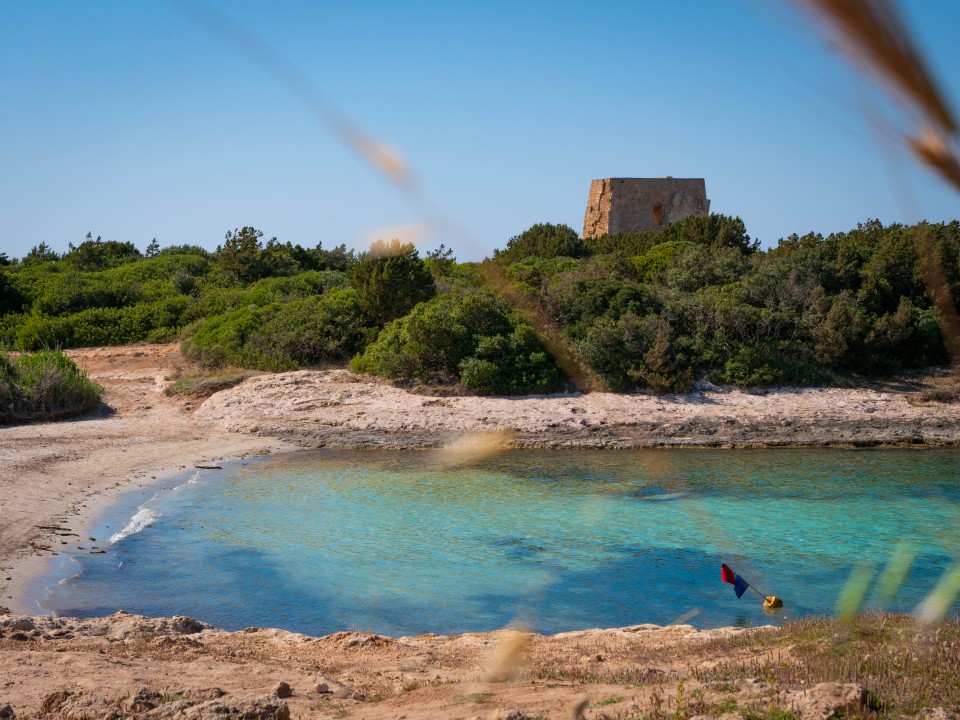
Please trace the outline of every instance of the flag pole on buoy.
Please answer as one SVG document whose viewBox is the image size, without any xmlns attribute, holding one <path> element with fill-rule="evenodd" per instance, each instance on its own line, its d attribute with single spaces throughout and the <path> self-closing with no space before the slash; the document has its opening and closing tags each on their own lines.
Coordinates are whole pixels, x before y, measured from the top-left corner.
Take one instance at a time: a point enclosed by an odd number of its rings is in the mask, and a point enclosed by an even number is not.
<svg viewBox="0 0 960 720">
<path fill-rule="evenodd" d="M 763 600 L 763 607 L 767 609 L 775 609 L 783 607 L 783 601 L 778 597 L 774 595 L 766 595 L 754 587 L 741 576 L 736 573 L 726 563 L 721 563 L 721 577 L 722 581 L 733 585 L 738 598 L 740 598 L 748 588 L 754 590 Z"/>
</svg>

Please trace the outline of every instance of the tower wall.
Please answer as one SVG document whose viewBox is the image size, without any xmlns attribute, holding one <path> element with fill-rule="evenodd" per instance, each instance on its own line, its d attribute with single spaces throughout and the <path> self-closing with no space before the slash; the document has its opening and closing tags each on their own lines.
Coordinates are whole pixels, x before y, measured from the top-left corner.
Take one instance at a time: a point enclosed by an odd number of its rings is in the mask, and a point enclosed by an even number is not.
<svg viewBox="0 0 960 720">
<path fill-rule="evenodd" d="M 591 182 L 584 222 L 583 238 L 599 237 L 607 233 L 638 232 L 653 230 L 691 215 L 705 215 L 709 214 L 710 200 L 706 197 L 705 182 L 703 178 L 618 178 L 598 179 Z"/>
</svg>

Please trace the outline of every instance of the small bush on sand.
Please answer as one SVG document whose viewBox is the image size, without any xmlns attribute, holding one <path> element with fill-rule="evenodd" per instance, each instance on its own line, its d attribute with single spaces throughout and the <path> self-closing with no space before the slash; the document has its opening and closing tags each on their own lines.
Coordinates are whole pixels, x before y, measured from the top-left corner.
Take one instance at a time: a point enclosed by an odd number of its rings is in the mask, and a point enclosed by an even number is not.
<svg viewBox="0 0 960 720">
<path fill-rule="evenodd" d="M 4 353 L 0 353 L 0 425 L 23 421 L 69 417 L 92 411 L 98 405 L 103 389 L 89 380 L 84 372 L 69 358 L 61 352 L 47 350 L 34 353 L 25 353 L 13 358 Z"/>
</svg>

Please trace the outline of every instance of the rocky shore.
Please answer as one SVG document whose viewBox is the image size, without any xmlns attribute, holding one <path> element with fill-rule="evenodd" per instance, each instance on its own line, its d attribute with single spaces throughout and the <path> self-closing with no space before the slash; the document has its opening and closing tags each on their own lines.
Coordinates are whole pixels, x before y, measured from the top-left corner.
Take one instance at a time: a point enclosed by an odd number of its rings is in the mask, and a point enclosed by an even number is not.
<svg viewBox="0 0 960 720">
<path fill-rule="evenodd" d="M 816 624 L 792 630 L 727 628 L 703 632 L 686 625 L 663 627 L 646 625 L 543 636 L 512 630 L 447 637 L 435 635 L 395 638 L 360 632 L 341 632 L 318 638 L 256 627 L 228 633 L 187 617 L 153 619 L 120 613 L 86 620 L 0 615 L 0 718 L 122 718 L 161 719 L 242 718 L 258 720 L 300 718 L 417 718 L 494 720 L 651 718 L 744 720 L 752 718 L 823 720 L 836 717 L 903 716 L 901 709 L 916 702 L 910 692 L 932 704 L 908 714 L 921 720 L 956 720 L 956 698 L 942 676 L 955 679 L 957 661 L 950 654 L 957 627 L 926 628 L 897 615 L 869 619 L 854 626 Z M 912 683 L 882 682 L 883 669 L 888 663 L 913 676 Z"/>
<path fill-rule="evenodd" d="M 698 390 L 680 395 L 591 393 L 517 398 L 485 397 L 433 397 L 365 379 L 343 370 L 293 372 L 258 376 L 208 399 L 196 412 L 199 419 L 229 431 L 275 437 L 306 447 L 436 447 L 454 441 L 463 434 L 495 431 L 507 434 L 510 444 L 520 447 L 556 448 L 729 447 L 819 446 L 851 447 L 960 445 L 960 405 L 923 402 L 920 384 L 903 383 L 853 389 L 780 388 L 759 390 L 723 389 L 702 382 Z"/>
</svg>

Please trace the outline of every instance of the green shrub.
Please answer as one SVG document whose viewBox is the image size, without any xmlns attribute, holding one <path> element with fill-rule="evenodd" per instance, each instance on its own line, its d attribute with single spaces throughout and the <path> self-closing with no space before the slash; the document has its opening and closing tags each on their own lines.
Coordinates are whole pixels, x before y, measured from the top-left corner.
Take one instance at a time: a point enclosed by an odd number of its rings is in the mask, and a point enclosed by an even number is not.
<svg viewBox="0 0 960 720">
<path fill-rule="evenodd" d="M 175 270 L 170 279 L 170 284 L 174 292 L 183 295 L 191 295 L 195 290 L 197 286 L 197 277 L 185 270 Z"/>
<path fill-rule="evenodd" d="M 603 267 L 589 266 L 582 270 L 561 274 L 549 284 L 546 300 L 550 305 L 552 314 L 568 330 L 568 334 L 578 340 L 586 329 L 602 318 L 618 319 L 627 313 L 641 316 L 658 309 L 659 304 L 650 287 L 606 271 Z"/>
<path fill-rule="evenodd" d="M 274 303 L 263 307 L 253 305 L 200 321 L 186 329 L 181 347 L 184 355 L 208 368 L 243 367 L 272 371 L 293 369 L 301 366 L 347 359 L 359 350 L 367 336 L 363 314 L 353 289 L 335 289 L 324 295 L 301 299 L 286 304 Z"/>
<path fill-rule="evenodd" d="M 509 239 L 505 250 L 495 250 L 494 258 L 506 264 L 517 262 L 529 257 L 548 259 L 563 257 L 578 258 L 587 254 L 587 249 L 577 232 L 568 226 L 545 223 L 534 225 L 522 233 Z"/>
<path fill-rule="evenodd" d="M 756 252 L 759 248 L 759 244 L 751 239 L 742 220 L 738 217 L 732 217 L 719 214 L 712 214 L 705 216 L 692 215 L 654 230 L 637 233 L 627 233 L 607 234 L 598 238 L 591 238 L 585 241 L 586 246 L 592 254 L 618 253 L 631 257 L 643 255 L 659 244 L 670 243 L 685 243 L 716 248 L 734 248 L 745 254 Z"/>
<path fill-rule="evenodd" d="M 657 393 L 686 391 L 693 385 L 693 376 L 690 359 L 683 347 L 683 340 L 663 317 L 653 314 L 641 317 L 628 313 L 617 320 L 604 318 L 593 326 L 577 344 L 579 353 L 593 371 L 612 391 L 624 391 L 650 387 Z"/>
<path fill-rule="evenodd" d="M 279 363 L 288 361 L 298 366 L 349 360 L 361 348 L 368 335 L 363 312 L 352 289 L 334 289 L 324 295 L 297 300 L 280 307 L 274 315 L 248 337 L 246 345 L 265 357 L 277 358 Z"/>
<path fill-rule="evenodd" d="M 23 303 L 23 299 L 18 290 L 10 280 L 6 271 L 0 268 L 0 316 L 9 313 L 20 311 Z"/>
<path fill-rule="evenodd" d="M 0 424 L 25 420 L 72 416 L 89 412 L 97 407 L 103 390 L 89 380 L 71 359 L 59 352 L 47 350 L 35 353 L 25 353 L 13 360 L 4 353 L 0 353 Z"/>
<path fill-rule="evenodd" d="M 389 243 L 377 240 L 351 269 L 348 274 L 351 286 L 356 290 L 359 303 L 372 324 L 381 326 L 394 319 L 405 315 L 417 304 L 433 297 L 436 291 L 433 277 L 413 245 L 395 239 Z"/>
<path fill-rule="evenodd" d="M 85 241 L 76 247 L 70 244 L 68 253 L 63 256 L 63 260 L 80 270 L 89 271 L 101 270 L 141 258 L 141 254 L 131 242 L 104 241 L 99 237 L 92 239 L 92 233 L 88 233 Z"/>
<path fill-rule="evenodd" d="M 631 260 L 641 281 L 649 283 L 662 276 L 669 267 L 674 259 L 684 250 L 695 246 L 687 240 L 661 242 L 641 255 L 634 256 Z"/>
<path fill-rule="evenodd" d="M 372 344 L 350 364 L 354 370 L 398 379 L 415 379 L 430 383 L 458 382 L 478 392 L 504 394 L 551 391 L 560 387 L 563 378 L 554 361 L 548 356 L 533 331 L 489 291 L 446 294 L 419 305 L 408 315 L 387 325 Z"/>
</svg>

